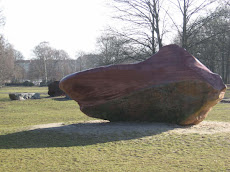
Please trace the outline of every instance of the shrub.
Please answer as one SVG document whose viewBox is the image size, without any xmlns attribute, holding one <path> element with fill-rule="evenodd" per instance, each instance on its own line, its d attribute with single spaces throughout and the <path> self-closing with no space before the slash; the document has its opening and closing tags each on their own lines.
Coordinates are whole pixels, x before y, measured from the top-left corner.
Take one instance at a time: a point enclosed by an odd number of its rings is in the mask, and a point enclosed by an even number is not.
<svg viewBox="0 0 230 172">
<path fill-rule="evenodd" d="M 29 81 L 26 81 L 22 83 L 19 82 L 15 83 L 16 82 L 9 83 L 4 84 L 7 86 L 34 86 L 34 84 L 33 83 Z"/>
<path fill-rule="evenodd" d="M 23 86 L 34 86 L 34 84 L 32 82 L 26 81 L 24 83 L 23 81 Z"/>
</svg>

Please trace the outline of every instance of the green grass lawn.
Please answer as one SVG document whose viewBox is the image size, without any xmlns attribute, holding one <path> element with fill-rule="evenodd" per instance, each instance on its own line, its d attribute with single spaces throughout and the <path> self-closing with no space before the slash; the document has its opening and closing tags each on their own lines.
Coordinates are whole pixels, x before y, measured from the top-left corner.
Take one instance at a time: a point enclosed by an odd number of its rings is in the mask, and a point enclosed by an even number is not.
<svg viewBox="0 0 230 172">
<path fill-rule="evenodd" d="M 225 94 L 225 98 L 226 98 L 230 99 L 230 84 L 227 85 L 227 90 Z"/>
<path fill-rule="evenodd" d="M 179 134 L 153 131 L 149 133 L 143 134 L 137 132 L 133 133 L 127 132 L 120 135 L 112 134 L 86 136 L 72 133 L 66 133 L 43 129 L 31 130 L 27 131 L 33 125 L 62 122 L 67 125 L 96 119 L 88 117 L 81 112 L 77 103 L 71 100 L 67 101 L 61 101 L 61 98 L 47 98 L 47 87 L 5 87 L 0 90 L 0 172 L 17 171 L 42 171 L 40 172 L 49 171 L 55 172 L 60 171 L 123 171 L 173 171 L 230 171 L 230 137 L 229 133 L 221 133 L 209 135 L 203 134 Z M 209 121 L 219 121 L 230 122 L 230 104 L 224 103 L 219 103 L 212 110 L 206 120 Z M 38 100 L 12 101 L 9 99 L 8 92 L 36 92 L 43 93 L 44 98 Z"/>
<path fill-rule="evenodd" d="M 46 93 L 48 92 L 48 88 L 46 87 L 14 87 L 8 86 L 10 87 L 6 87 L 0 88 L 0 93 L 8 93 L 13 92 L 11 93 L 21 92 L 19 93 L 24 92 L 35 92 L 42 93 Z"/>
</svg>

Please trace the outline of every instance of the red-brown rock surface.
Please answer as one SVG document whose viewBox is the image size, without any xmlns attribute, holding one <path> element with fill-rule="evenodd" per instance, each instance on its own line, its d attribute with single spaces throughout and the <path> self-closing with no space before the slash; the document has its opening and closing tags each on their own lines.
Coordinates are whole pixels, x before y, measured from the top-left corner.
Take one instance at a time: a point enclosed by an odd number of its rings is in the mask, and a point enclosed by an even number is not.
<svg viewBox="0 0 230 172">
<path fill-rule="evenodd" d="M 69 75 L 62 79 L 59 86 L 65 92 L 80 105 L 80 108 L 86 115 L 97 118 L 106 119 L 112 121 L 144 121 L 165 122 L 176 123 L 182 125 L 198 124 L 206 117 L 209 110 L 223 98 L 226 88 L 220 76 L 212 72 L 186 51 L 182 48 L 176 45 L 169 45 L 164 47 L 157 53 L 145 61 L 135 64 L 115 65 L 97 68 Z"/>
</svg>

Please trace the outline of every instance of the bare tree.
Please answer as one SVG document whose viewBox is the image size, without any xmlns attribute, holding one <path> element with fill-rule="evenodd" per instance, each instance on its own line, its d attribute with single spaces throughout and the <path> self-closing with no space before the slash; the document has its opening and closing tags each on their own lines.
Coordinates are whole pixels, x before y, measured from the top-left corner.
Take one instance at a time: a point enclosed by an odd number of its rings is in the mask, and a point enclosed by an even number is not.
<svg viewBox="0 0 230 172">
<path fill-rule="evenodd" d="M 104 34 L 97 39 L 97 45 L 99 50 L 99 54 L 100 58 L 97 59 L 97 62 L 98 66 L 122 63 L 132 56 L 130 50 L 129 40 L 125 39 L 121 37 L 116 36 L 112 36 L 108 34 Z"/>
<path fill-rule="evenodd" d="M 226 6 L 230 7 L 230 1 L 228 0 L 221 0 L 220 3 L 221 3 L 225 6 Z"/>
<path fill-rule="evenodd" d="M 70 58 L 68 54 L 63 50 L 57 50 L 53 49 L 52 52 L 52 53 L 54 56 L 52 60 L 50 60 L 51 65 L 50 66 L 53 64 L 53 67 L 49 67 L 49 69 L 53 69 L 52 73 L 51 71 L 50 74 L 51 75 L 53 75 L 53 80 L 59 80 L 65 76 L 73 72 L 73 68 L 69 67 L 72 66 L 70 62 Z"/>
<path fill-rule="evenodd" d="M 74 72 L 72 67 L 70 67 L 71 63 L 69 63 L 70 61 L 69 55 L 63 50 L 58 50 L 54 48 L 51 47 L 48 42 L 41 42 L 40 44 L 35 47 L 33 52 L 35 56 L 34 60 L 31 65 L 30 71 L 31 75 L 30 78 L 33 78 L 42 79 L 46 84 L 48 81 L 59 80 L 66 75 L 71 73 Z"/>
<path fill-rule="evenodd" d="M 11 82 L 16 83 L 18 83 L 24 81 L 25 78 L 26 80 L 26 73 L 25 69 L 15 62 L 14 65 L 13 75 L 11 81 Z"/>
<path fill-rule="evenodd" d="M 77 60 L 75 60 L 75 71 L 82 71 L 83 69 L 83 60 L 82 59 L 85 54 L 86 56 L 86 53 L 82 51 L 78 51 L 77 53 L 76 51 L 75 58 L 76 56 Z"/>
<path fill-rule="evenodd" d="M 181 46 L 186 49 L 190 48 L 189 47 L 188 44 L 188 40 L 191 35 L 194 34 L 190 31 L 194 31 L 194 26 L 195 28 L 198 23 L 199 17 L 198 13 L 200 13 L 203 11 L 207 10 L 208 7 L 212 4 L 216 2 L 218 0 L 170 0 L 170 2 L 176 6 L 178 10 L 182 17 L 182 23 L 181 25 L 177 25 L 175 19 L 171 18 L 169 13 L 168 12 L 169 16 L 176 27 L 178 32 L 180 35 Z M 207 19 L 208 18 L 204 19 L 207 20 Z"/>
<path fill-rule="evenodd" d="M 25 77 L 25 73 L 26 73 L 25 69 L 21 66 L 20 67 L 20 62 L 24 60 L 24 57 L 20 51 L 14 49 L 13 51 L 14 61 L 14 70 L 13 75 L 12 82 L 18 82 L 22 81 Z"/>
<path fill-rule="evenodd" d="M 3 37 L 4 36 L 0 36 L 0 84 L 2 84 L 5 82 L 16 82 L 23 78 L 24 75 L 24 71 L 22 67 L 17 64 L 17 60 L 21 60 L 24 58 L 20 52 L 14 49 L 12 45 L 7 42 Z"/>
<path fill-rule="evenodd" d="M 192 35 L 188 38 L 187 42 L 189 46 L 189 51 L 199 59 L 203 63 L 210 69 L 214 72 L 219 73 L 227 84 L 230 80 L 230 48 L 229 50 L 230 44 L 230 9 L 225 7 L 218 9 L 214 12 L 208 15 L 209 16 L 202 17 L 198 20 L 196 20 L 196 26 L 191 31 Z"/>
<path fill-rule="evenodd" d="M 5 24 L 5 18 L 3 14 L 3 10 L 0 10 L 0 26 L 4 26 Z"/>
<path fill-rule="evenodd" d="M 14 60 L 13 47 L 8 43 L 5 40 L 1 35 L 0 38 L 0 85 L 4 83 L 5 82 L 10 81 L 12 76 L 13 76 L 14 66 Z"/>
<path fill-rule="evenodd" d="M 1 85 L 6 81 L 10 79 L 13 73 L 13 53 L 12 46 L 8 43 L 7 43 L 2 35 L 0 35 L 0 85 Z M 4 26 L 5 22 L 5 18 L 2 13 L 2 10 L 0 10 L 0 26 Z"/>
<path fill-rule="evenodd" d="M 156 0 L 112 0 L 116 3 L 112 6 L 118 11 L 114 17 L 115 18 L 126 23 L 128 27 L 121 29 L 124 31 L 115 31 L 113 28 L 112 31 L 128 40 L 133 43 L 133 45 L 143 50 L 147 51 L 149 55 L 156 53 L 157 49 L 163 47 L 163 36 L 166 31 L 165 26 L 165 19 L 166 15 L 161 13 L 161 9 L 164 1 Z"/>
<path fill-rule="evenodd" d="M 51 58 L 50 51 L 51 51 L 51 47 L 50 47 L 48 42 L 41 42 L 40 44 L 35 47 L 33 51 L 35 56 L 35 58 L 39 60 L 38 63 L 39 61 L 39 67 L 36 69 L 40 70 L 38 71 L 42 76 L 43 81 L 44 81 L 46 84 L 48 80 L 47 69 L 47 60 Z"/>
<path fill-rule="evenodd" d="M 23 60 L 24 58 L 24 57 L 20 51 L 16 50 L 14 50 L 14 59 L 15 61 L 19 60 Z"/>
</svg>

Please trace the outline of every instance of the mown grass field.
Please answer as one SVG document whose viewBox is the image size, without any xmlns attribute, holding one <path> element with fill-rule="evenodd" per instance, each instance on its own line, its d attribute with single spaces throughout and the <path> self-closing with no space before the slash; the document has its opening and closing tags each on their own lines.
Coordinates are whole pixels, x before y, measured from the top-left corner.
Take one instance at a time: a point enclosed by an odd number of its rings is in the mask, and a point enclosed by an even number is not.
<svg viewBox="0 0 230 172">
<path fill-rule="evenodd" d="M 60 171 L 121 171 L 174 171 L 230 171 L 230 133 L 204 134 L 179 134 L 153 131 L 149 133 L 127 132 L 120 135 L 114 134 L 105 135 L 101 136 L 97 135 L 90 137 L 72 133 L 63 133 L 52 130 L 47 130 L 43 129 L 37 130 L 27 130 L 32 126 L 40 124 L 57 123 L 61 122 L 67 125 L 96 119 L 88 117 L 81 112 L 77 103 L 71 100 L 67 101 L 60 101 L 63 99 L 51 98 L 47 98 L 47 87 L 4 87 L 0 89 L 0 172 L 17 171 L 42 171 L 40 172 L 49 171 L 55 172 Z M 224 103 L 219 103 L 212 110 L 206 120 L 209 121 L 215 121 L 230 122 L 230 104 Z M 37 100 L 15 101 L 11 101 L 8 96 L 8 92 L 38 92 L 43 93 L 42 99 Z M 226 96 L 230 95 L 229 88 Z"/>
<path fill-rule="evenodd" d="M 227 90 L 225 94 L 225 98 L 230 99 L 230 84 L 227 85 Z"/>
</svg>

